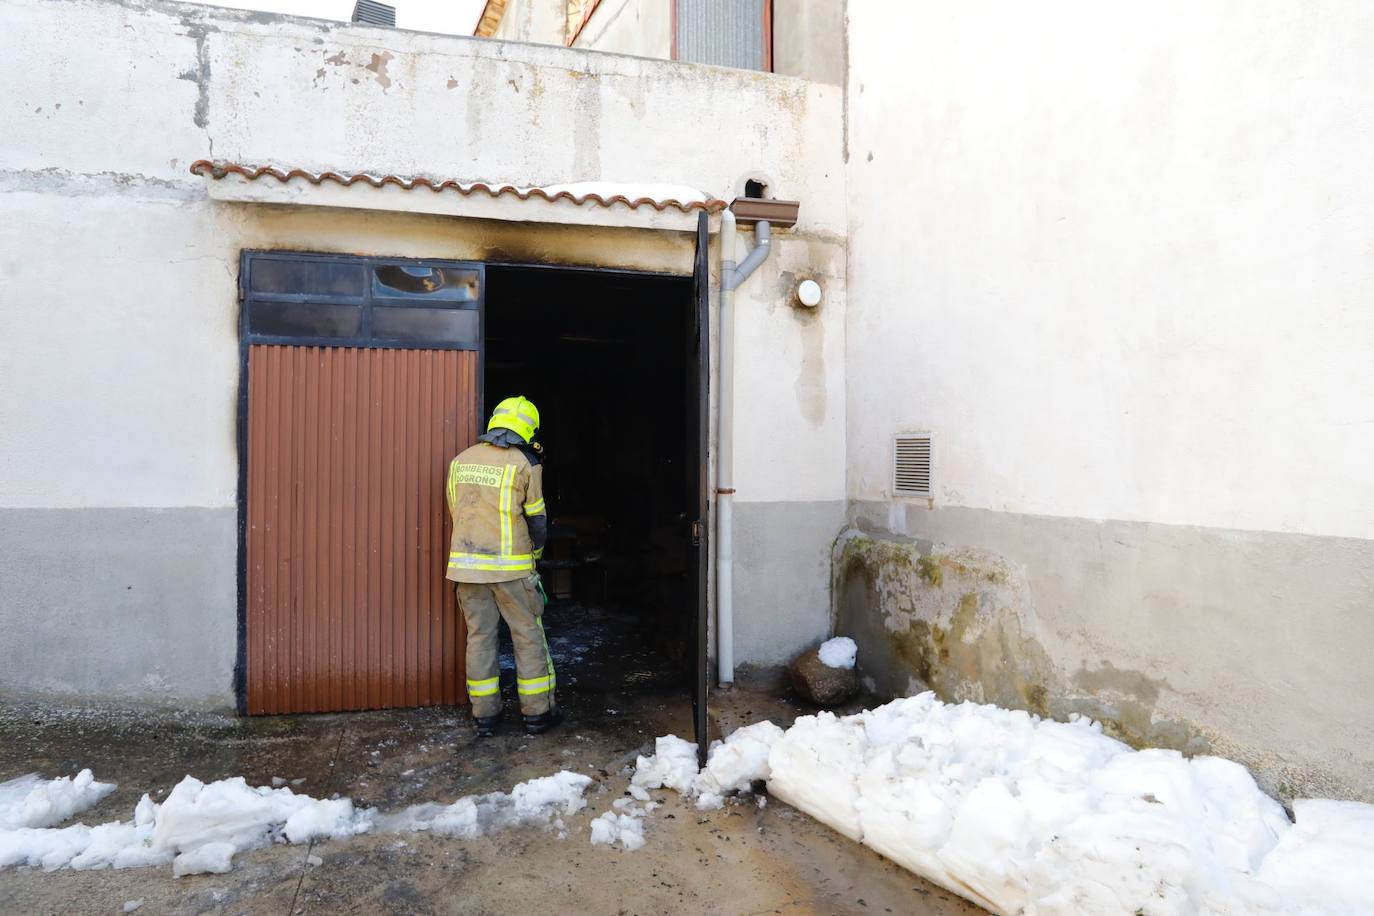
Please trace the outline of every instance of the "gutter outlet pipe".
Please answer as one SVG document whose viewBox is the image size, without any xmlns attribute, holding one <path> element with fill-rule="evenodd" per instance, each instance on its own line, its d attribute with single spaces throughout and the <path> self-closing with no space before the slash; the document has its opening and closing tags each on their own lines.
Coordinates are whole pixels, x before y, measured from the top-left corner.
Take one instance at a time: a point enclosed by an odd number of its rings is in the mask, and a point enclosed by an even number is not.
<svg viewBox="0 0 1374 916">
<path fill-rule="evenodd" d="M 767 220 L 755 223 L 755 245 L 737 267 L 734 257 L 736 253 L 736 217 L 730 209 L 722 211 L 720 234 L 720 311 L 719 356 L 720 371 L 717 450 L 716 608 L 718 677 L 721 687 L 732 686 L 734 679 L 733 628 L 733 549 L 732 536 L 733 482 L 734 292 L 769 256 L 771 227 Z"/>
</svg>

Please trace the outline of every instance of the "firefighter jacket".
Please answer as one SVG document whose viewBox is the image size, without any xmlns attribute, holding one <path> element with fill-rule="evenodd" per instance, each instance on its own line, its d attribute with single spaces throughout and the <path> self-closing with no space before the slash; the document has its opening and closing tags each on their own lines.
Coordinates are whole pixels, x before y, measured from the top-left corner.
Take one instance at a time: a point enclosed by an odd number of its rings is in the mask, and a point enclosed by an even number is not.
<svg viewBox="0 0 1374 916">
<path fill-rule="evenodd" d="M 462 582 L 485 583 L 515 580 L 532 574 L 543 547 L 546 511 L 542 488 L 542 470 L 537 453 L 530 447 L 504 446 L 481 440 L 458 455 L 449 466 L 446 491 L 453 529 L 446 579 Z"/>
</svg>

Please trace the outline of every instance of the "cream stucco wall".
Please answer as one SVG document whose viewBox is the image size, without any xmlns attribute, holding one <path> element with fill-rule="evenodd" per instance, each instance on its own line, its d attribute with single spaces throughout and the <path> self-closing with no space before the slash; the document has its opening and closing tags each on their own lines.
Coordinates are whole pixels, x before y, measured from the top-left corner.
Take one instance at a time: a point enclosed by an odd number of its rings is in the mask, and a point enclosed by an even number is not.
<svg viewBox="0 0 1374 916">
<path fill-rule="evenodd" d="M 845 0 L 773 0 L 773 72 L 842 87 L 845 79 Z M 673 41 L 672 0 L 602 0 L 571 46 L 584 49 L 667 60 L 672 58 Z M 541 43 L 565 44 L 568 36 L 559 15 L 566 7 L 565 0 L 510 0 L 494 38 Z"/>
<path fill-rule="evenodd" d="M 602 0 L 574 42 L 574 47 L 668 60 L 672 55 L 672 33 L 671 4 L 665 0 Z"/>
<path fill-rule="evenodd" d="M 846 23 L 848 0 L 773 0 L 773 72 L 831 84 L 844 85 L 847 74 L 846 45 Z"/>
<path fill-rule="evenodd" d="M 498 40 L 561 45 L 565 44 L 567 35 L 566 0 L 508 0 L 504 7 L 504 12 L 496 30 L 491 37 Z"/>
<path fill-rule="evenodd" d="M 216 201 L 187 167 L 197 158 L 531 184 L 577 181 L 670 182 L 729 197 L 744 175 L 760 169 L 774 176 L 781 192 L 805 200 L 802 222 L 738 298 L 741 353 L 785 352 L 794 363 L 741 359 L 738 500 L 752 505 L 754 523 L 795 503 L 844 510 L 842 138 L 815 144 L 839 119 L 840 91 L 792 80 L 553 48 L 385 30 L 171 3 L 15 0 L 6 8 L 13 52 L 0 61 L 8 91 L 0 103 L 0 195 L 8 218 L 0 226 L 0 303 L 7 335 L 0 347 L 0 420 L 5 428 L 0 523 L 0 690 L 41 690 L 217 703 L 227 701 L 234 653 L 235 407 L 238 364 L 236 282 L 240 249 L 271 247 L 413 256 L 541 261 L 691 272 L 691 235 L 651 228 L 623 208 L 593 227 L 529 221 L 530 205 L 508 198 L 456 216 L 341 208 L 339 199 L 272 204 Z M 835 523 L 811 531 L 760 544 L 759 565 L 770 575 L 814 580 L 815 594 L 795 610 L 792 627 L 743 636 L 740 659 L 770 662 L 826 629 L 823 564 Z M 804 320 L 779 303 L 791 276 L 814 273 L 831 291 L 826 307 Z M 727 149 L 702 147 L 697 126 L 710 120 L 741 139 Z M 115 565 L 76 584 L 62 574 L 74 551 L 97 570 L 104 555 Z M 739 615 L 776 613 L 767 600 L 744 597 Z"/>
<path fill-rule="evenodd" d="M 856 300 L 852 315 L 852 429 L 870 435 L 926 426 L 939 434 L 938 504 L 1030 513 L 1374 538 L 1374 480 L 1365 457 L 1374 451 L 1374 311 L 1364 307 L 1374 271 L 1367 243 L 1374 225 L 1374 184 L 1357 180 L 1374 153 L 1370 106 L 1361 88 L 1374 79 L 1374 12 L 1361 3 L 1334 3 L 1323 16 L 1285 4 L 1155 4 L 1130 12 L 1085 1 L 1044 8 L 984 0 L 949 11 L 921 1 L 879 14 L 851 6 L 850 182 Z M 887 453 L 857 446 L 850 453 L 851 493 L 864 500 L 887 496 Z M 889 61 L 917 60 L 911 81 L 890 79 Z M 894 374 L 907 397 L 872 398 Z"/>
<path fill-rule="evenodd" d="M 1027 693 L 1134 720 L 1141 741 L 1168 727 L 1252 764 L 1270 786 L 1288 795 L 1317 790 L 1374 798 L 1374 714 L 1350 700 L 1374 689 L 1374 480 L 1367 457 L 1374 449 L 1374 313 L 1367 305 L 1374 274 L 1374 185 L 1366 177 L 1374 151 L 1374 12 L 1364 3 L 1159 3 L 1129 8 L 1083 1 L 1048 5 L 979 0 L 954 6 L 924 1 L 897 5 L 849 4 L 847 183 L 849 193 L 848 482 L 854 522 L 928 557 L 909 578 L 923 612 L 870 594 L 891 625 L 954 626 L 969 594 L 983 621 L 1012 620 L 1016 650 L 970 667 L 958 688 L 975 697 L 1024 662 Z M 935 498 L 931 504 L 890 498 L 891 435 L 921 429 L 935 434 Z M 1000 597 L 979 586 L 962 595 L 934 571 L 941 562 L 1017 570 L 1027 587 Z"/>
</svg>

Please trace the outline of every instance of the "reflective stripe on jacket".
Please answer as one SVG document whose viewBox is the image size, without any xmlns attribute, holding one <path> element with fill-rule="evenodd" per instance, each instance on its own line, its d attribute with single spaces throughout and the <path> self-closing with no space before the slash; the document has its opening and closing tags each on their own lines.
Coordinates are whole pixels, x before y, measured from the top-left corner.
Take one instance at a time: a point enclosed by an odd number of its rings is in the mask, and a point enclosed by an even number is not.
<svg viewBox="0 0 1374 916">
<path fill-rule="evenodd" d="M 508 581 L 528 576 L 533 570 L 536 558 L 525 518 L 544 514 L 545 507 L 542 490 L 542 467 L 533 463 L 517 448 L 505 448 L 479 441 L 450 462 L 446 491 L 453 531 L 447 574 L 449 580 L 478 583 Z"/>
</svg>

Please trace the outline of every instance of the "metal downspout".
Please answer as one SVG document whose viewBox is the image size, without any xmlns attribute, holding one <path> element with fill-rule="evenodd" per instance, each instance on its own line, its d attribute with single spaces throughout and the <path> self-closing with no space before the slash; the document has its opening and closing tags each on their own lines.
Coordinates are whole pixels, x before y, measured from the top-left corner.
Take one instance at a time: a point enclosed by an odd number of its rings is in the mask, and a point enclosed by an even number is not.
<svg viewBox="0 0 1374 916">
<path fill-rule="evenodd" d="M 719 346 L 720 384 L 717 449 L 716 579 L 717 585 L 717 658 L 719 681 L 722 687 L 730 686 L 734 679 L 733 625 L 733 495 L 734 326 L 734 292 L 769 255 L 771 226 L 766 220 L 755 224 L 755 245 L 737 267 L 734 257 L 736 250 L 736 222 L 734 213 L 727 209 L 722 214 L 720 234 L 721 243 L 720 286 L 720 337 Z"/>
</svg>

